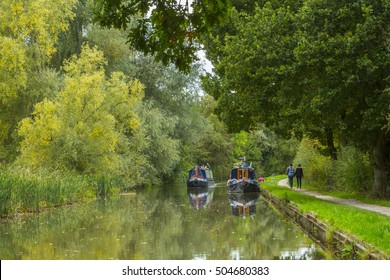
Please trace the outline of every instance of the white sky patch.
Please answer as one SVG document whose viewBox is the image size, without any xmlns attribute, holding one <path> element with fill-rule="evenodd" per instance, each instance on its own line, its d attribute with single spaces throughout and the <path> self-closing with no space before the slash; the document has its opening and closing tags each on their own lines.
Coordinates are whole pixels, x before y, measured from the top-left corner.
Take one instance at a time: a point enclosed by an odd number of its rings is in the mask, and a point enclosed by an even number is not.
<svg viewBox="0 0 390 280">
<path fill-rule="evenodd" d="M 213 74 L 213 70 L 214 66 L 212 64 L 206 57 L 204 50 L 199 50 L 197 53 L 197 55 L 202 65 L 204 70 L 208 73 Z"/>
</svg>

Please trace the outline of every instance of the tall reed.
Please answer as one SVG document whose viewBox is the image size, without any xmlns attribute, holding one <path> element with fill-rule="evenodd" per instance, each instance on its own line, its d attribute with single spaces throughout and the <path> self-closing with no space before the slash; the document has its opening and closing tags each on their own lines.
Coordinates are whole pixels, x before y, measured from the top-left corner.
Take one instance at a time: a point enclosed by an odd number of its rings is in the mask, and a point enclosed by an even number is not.
<svg viewBox="0 0 390 280">
<path fill-rule="evenodd" d="M 11 178 L 5 177 L 3 171 L 0 171 L 0 215 L 5 215 L 9 214 L 11 208 L 11 202 L 12 186 L 12 182 Z"/>
<path fill-rule="evenodd" d="M 68 173 L 58 173 L 54 172 L 50 173 L 46 171 L 34 172 L 28 170 L 8 169 L 6 170 L 0 170 L 0 216 L 10 216 L 22 212 L 35 212 L 39 211 L 43 208 L 54 207 L 81 201 L 89 201 L 94 199 L 99 195 L 111 195 L 125 189 L 124 184 L 120 178 L 113 178 L 90 176 L 67 172 Z"/>
</svg>

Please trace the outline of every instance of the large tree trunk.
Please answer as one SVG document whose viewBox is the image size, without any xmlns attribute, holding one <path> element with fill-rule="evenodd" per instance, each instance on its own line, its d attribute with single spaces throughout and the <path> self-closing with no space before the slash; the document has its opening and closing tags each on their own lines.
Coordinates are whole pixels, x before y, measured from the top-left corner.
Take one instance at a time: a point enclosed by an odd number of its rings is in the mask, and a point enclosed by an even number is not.
<svg viewBox="0 0 390 280">
<path fill-rule="evenodd" d="M 328 128 L 329 129 L 325 129 L 326 138 L 328 149 L 329 154 L 332 160 L 337 160 L 337 150 L 335 147 L 334 143 L 334 139 L 333 130 Z"/>
<path fill-rule="evenodd" d="M 372 154 L 374 166 L 374 185 L 372 191 L 372 196 L 379 198 L 390 198 L 390 139 L 389 135 L 386 135 L 386 131 L 382 130 L 372 150 Z"/>
</svg>

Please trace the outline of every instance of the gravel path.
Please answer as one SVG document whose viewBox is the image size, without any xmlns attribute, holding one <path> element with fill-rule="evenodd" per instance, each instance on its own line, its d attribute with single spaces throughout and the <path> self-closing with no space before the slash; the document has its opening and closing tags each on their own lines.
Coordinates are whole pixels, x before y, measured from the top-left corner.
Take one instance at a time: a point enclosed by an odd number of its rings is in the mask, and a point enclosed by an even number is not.
<svg viewBox="0 0 390 280">
<path fill-rule="evenodd" d="M 388 216 L 390 216 L 390 207 L 388 207 L 363 203 L 353 199 L 346 199 L 338 198 L 320 194 L 320 193 L 303 189 L 298 189 L 294 187 L 293 187 L 292 191 L 294 191 L 313 196 L 319 199 L 333 202 L 350 206 L 352 206 L 374 212 L 382 214 Z M 278 181 L 278 185 L 280 186 L 284 186 L 288 188 L 289 188 L 288 183 L 288 178 Z"/>
</svg>

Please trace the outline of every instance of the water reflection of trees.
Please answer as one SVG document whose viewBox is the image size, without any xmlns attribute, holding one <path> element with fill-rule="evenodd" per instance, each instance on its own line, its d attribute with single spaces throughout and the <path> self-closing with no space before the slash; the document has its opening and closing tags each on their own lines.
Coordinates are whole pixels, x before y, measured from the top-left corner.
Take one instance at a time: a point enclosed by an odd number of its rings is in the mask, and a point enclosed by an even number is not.
<svg viewBox="0 0 390 280">
<path fill-rule="evenodd" d="M 185 188 L 174 191 L 167 191 L 161 188 L 151 188 L 133 195 L 122 196 L 115 199 L 103 200 L 87 205 L 61 209 L 3 224 L 0 228 L 0 259 L 191 259 L 196 258 L 219 259 L 229 259 L 237 256 L 243 259 L 270 259 L 284 257 L 287 251 L 294 255 L 298 248 L 310 247 L 307 239 L 302 237 L 301 233 L 281 217 L 264 201 L 260 199 L 256 204 L 257 210 L 253 219 L 242 219 L 232 215 L 225 190 L 218 190 L 220 195 L 214 195 L 213 201 L 203 211 L 196 211 L 190 206 Z M 306 255 L 309 259 L 314 253 L 310 251 Z"/>
<path fill-rule="evenodd" d="M 268 206 L 266 202 L 261 200 L 257 203 L 256 216 L 254 219 L 231 219 L 226 223 L 220 224 L 219 234 L 215 238 L 222 238 L 225 243 L 216 243 L 219 247 L 215 249 L 220 255 L 210 256 L 212 258 L 217 258 L 220 256 L 236 258 L 249 259 L 279 259 L 280 251 L 294 251 L 296 248 L 305 247 L 306 245 L 301 233 L 288 222 L 276 214 L 274 210 Z M 229 246 L 224 246 L 224 244 L 229 244 Z"/>
</svg>

